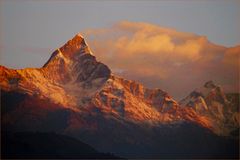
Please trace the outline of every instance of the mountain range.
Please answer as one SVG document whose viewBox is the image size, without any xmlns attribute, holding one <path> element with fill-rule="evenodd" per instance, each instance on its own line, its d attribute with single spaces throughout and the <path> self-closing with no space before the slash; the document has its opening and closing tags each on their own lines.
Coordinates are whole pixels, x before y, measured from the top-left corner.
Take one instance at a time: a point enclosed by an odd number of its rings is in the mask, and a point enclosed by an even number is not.
<svg viewBox="0 0 240 160">
<path fill-rule="evenodd" d="M 125 79 L 114 74 L 108 66 L 98 61 L 81 35 L 78 34 L 64 45 L 53 52 L 50 58 L 41 68 L 10 69 L 0 65 L 0 74 L 2 130 L 7 133 L 30 132 L 52 132 L 69 136 L 77 139 L 92 146 L 101 152 L 113 153 L 114 155 L 126 158 L 237 158 L 239 155 L 238 149 L 239 133 L 239 94 L 226 94 L 220 86 L 211 81 L 206 82 L 203 86 L 200 86 L 179 102 L 166 92 L 160 89 L 150 89 L 135 81 Z M 34 139 L 33 143 L 37 143 Z"/>
</svg>

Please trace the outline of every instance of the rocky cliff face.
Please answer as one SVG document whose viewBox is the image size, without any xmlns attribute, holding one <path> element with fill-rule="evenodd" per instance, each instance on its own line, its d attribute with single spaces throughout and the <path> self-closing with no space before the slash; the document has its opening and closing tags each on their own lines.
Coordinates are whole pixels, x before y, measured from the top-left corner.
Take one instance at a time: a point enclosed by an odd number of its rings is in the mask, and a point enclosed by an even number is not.
<svg viewBox="0 0 240 160">
<path fill-rule="evenodd" d="M 45 65 L 41 68 L 30 68 L 19 70 L 8 69 L 2 66 L 0 71 L 1 75 L 1 88 L 6 91 L 14 91 L 22 93 L 26 93 L 31 96 L 35 96 L 41 99 L 47 99 L 53 103 L 81 112 L 82 110 L 87 108 L 89 109 L 96 108 L 100 111 L 106 114 L 114 114 L 117 118 L 121 118 L 136 122 L 141 121 L 147 121 L 155 123 L 162 122 L 169 122 L 180 118 L 173 116 L 178 106 L 177 102 L 172 99 L 167 93 L 159 89 L 148 89 L 136 82 L 124 79 L 113 75 L 108 67 L 102 63 L 97 61 L 84 40 L 80 35 L 76 35 L 73 39 L 69 41 L 63 46 L 55 51 Z"/>
<path fill-rule="evenodd" d="M 104 64 L 97 61 L 95 56 L 91 53 L 90 49 L 81 35 L 76 35 L 73 39 L 68 41 L 65 45 L 56 50 L 45 65 L 41 68 L 29 68 L 17 70 L 0 66 L 0 81 L 2 105 L 2 117 L 3 129 L 17 131 L 52 131 L 69 135 L 80 138 L 92 145 L 105 151 L 111 151 L 122 150 L 125 154 L 128 150 L 124 144 L 151 146 L 154 142 L 154 138 L 161 132 L 162 138 L 172 130 L 177 130 L 188 123 L 196 125 L 219 135 L 228 135 L 235 129 L 239 127 L 239 113 L 237 109 L 231 109 L 229 101 L 220 87 L 211 82 L 207 82 L 203 87 L 193 92 L 179 103 L 174 100 L 168 93 L 160 89 L 150 89 L 137 82 L 125 79 L 112 74 L 110 69 Z M 113 144 L 117 147 L 112 148 Z M 157 142 L 155 147 L 158 148 Z"/>
<path fill-rule="evenodd" d="M 77 34 L 73 39 L 69 41 L 62 47 L 54 52 L 46 64 L 41 68 L 30 68 L 19 70 L 13 70 L 3 67 L 2 66 L 0 70 L 1 78 L 0 84 L 2 89 L 9 91 L 16 91 L 26 93 L 30 95 L 36 95 L 40 98 L 48 99 L 54 103 L 60 104 L 66 107 L 69 107 L 73 109 L 78 109 L 81 105 L 81 100 L 85 97 L 89 96 L 90 97 L 103 85 L 110 76 L 110 69 L 105 65 L 97 61 L 95 57 L 91 54 L 90 50 L 82 37 Z"/>
<path fill-rule="evenodd" d="M 214 125 L 213 125 L 215 133 L 226 135 L 228 135 L 234 130 L 239 127 L 239 115 L 239 111 L 235 109 L 235 111 L 233 108 L 238 106 L 232 106 L 233 104 L 227 98 L 221 87 L 213 83 L 213 81 L 210 81 L 205 83 L 203 87 L 199 88 L 194 91 L 190 93 L 191 94 L 179 102 L 182 108 L 190 108 L 194 110 L 198 115 L 201 115 L 209 119 Z"/>
</svg>

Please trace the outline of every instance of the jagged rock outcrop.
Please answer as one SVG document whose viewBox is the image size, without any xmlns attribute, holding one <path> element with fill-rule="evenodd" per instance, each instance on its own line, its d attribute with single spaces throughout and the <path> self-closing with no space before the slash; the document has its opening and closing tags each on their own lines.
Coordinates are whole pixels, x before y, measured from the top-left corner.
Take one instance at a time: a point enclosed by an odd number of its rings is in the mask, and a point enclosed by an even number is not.
<svg viewBox="0 0 240 160">
<path fill-rule="evenodd" d="M 226 96 L 221 87 L 213 83 L 213 81 L 209 81 L 205 83 L 203 87 L 199 88 L 194 91 L 190 93 L 191 94 L 179 102 L 180 106 L 186 108 L 190 108 L 194 110 L 197 114 L 203 116 L 207 118 L 213 123 L 214 131 L 215 132 L 222 135 L 228 135 L 234 130 L 240 126 L 239 122 L 239 118 L 237 118 L 239 115 L 239 111 L 235 109 L 234 111 L 232 104 L 228 101 Z M 236 109 L 239 106 L 235 106 Z"/>
</svg>

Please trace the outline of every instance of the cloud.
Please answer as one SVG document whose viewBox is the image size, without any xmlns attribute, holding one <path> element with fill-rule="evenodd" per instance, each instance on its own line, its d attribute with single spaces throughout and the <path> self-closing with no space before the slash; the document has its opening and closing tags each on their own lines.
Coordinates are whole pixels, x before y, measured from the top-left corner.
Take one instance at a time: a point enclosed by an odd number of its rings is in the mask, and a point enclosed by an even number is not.
<svg viewBox="0 0 240 160">
<path fill-rule="evenodd" d="M 226 52 L 225 52 L 223 61 L 225 64 L 235 66 L 239 68 L 240 64 L 240 45 L 238 46 L 229 48 Z"/>
<path fill-rule="evenodd" d="M 163 35 L 149 36 L 143 33 L 139 32 L 135 34 L 134 35 L 134 36 L 129 38 L 125 37 L 121 37 L 116 43 L 116 47 L 121 50 L 126 51 L 126 53 L 132 54 L 143 53 L 150 53 L 155 54 L 161 52 L 168 52 L 166 53 L 173 51 L 174 47 L 174 45 L 171 41 L 171 38 L 167 35 Z"/>
<path fill-rule="evenodd" d="M 239 76 L 235 73 L 239 71 L 239 63 L 238 65 L 240 47 L 227 48 L 225 47 L 216 45 L 208 41 L 206 37 L 197 35 L 190 33 L 180 32 L 173 29 L 166 28 L 147 23 L 137 22 L 122 21 L 108 28 L 92 29 L 83 32 L 93 52 L 99 60 L 110 66 L 113 72 L 123 77 L 136 80 L 141 82 L 148 87 L 156 87 L 161 88 L 178 98 L 183 97 L 195 88 L 202 85 L 209 80 L 214 80 L 215 82 L 232 89 L 229 91 L 237 91 L 239 86 Z"/>
</svg>

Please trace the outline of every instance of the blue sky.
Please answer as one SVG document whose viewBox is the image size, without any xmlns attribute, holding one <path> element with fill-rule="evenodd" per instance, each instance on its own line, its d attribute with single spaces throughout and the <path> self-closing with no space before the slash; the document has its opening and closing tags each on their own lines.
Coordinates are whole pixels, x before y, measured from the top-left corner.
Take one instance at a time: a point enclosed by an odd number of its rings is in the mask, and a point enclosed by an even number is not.
<svg viewBox="0 0 240 160">
<path fill-rule="evenodd" d="M 2 0 L 0 4 L 0 64 L 11 68 L 34 67 L 39 67 L 43 65 L 45 61 L 49 58 L 49 54 L 62 45 L 77 33 L 86 29 L 93 28 L 103 28 L 108 27 L 120 21 L 124 20 L 136 22 L 144 22 L 156 24 L 165 27 L 173 28 L 179 31 L 190 32 L 200 35 L 206 35 L 211 42 L 229 47 L 240 44 L 240 23 L 239 19 L 240 13 L 240 1 L 235 0 L 205 0 L 199 1 L 195 0 L 155 1 L 128 1 L 124 0 L 120 1 L 92 1 L 94 0 L 86 1 L 47 1 L 43 0 L 37 1 L 30 1 L 14 0 L 6 1 Z"/>
</svg>

